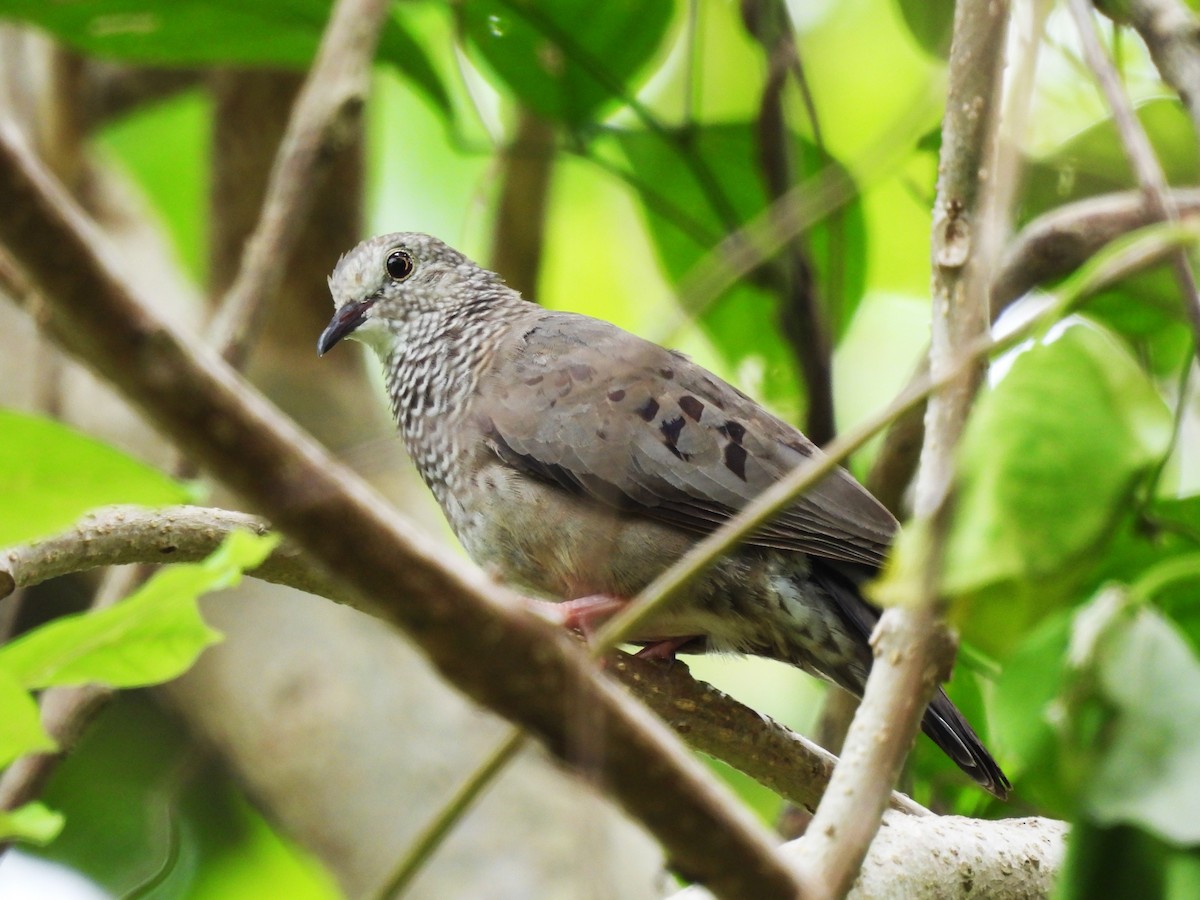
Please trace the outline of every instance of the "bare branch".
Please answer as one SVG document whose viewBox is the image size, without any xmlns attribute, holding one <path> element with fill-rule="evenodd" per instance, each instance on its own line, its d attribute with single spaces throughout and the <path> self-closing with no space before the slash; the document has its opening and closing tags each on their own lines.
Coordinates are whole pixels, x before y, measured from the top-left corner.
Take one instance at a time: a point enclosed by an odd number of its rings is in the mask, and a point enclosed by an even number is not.
<svg viewBox="0 0 1200 900">
<path fill-rule="evenodd" d="M 325 172 L 336 151 L 357 129 L 353 127 L 360 117 L 369 85 L 370 67 L 379 35 L 391 7 L 387 0 L 338 0 L 314 61 L 298 97 L 271 174 L 258 226 L 248 241 L 239 274 L 222 301 L 213 329 L 215 345 L 223 348 L 223 357 L 235 364 L 244 357 L 284 273 L 280 261 L 290 257 L 305 221 L 318 178 Z"/>
<path fill-rule="evenodd" d="M 1161 165 L 1124 89 L 1114 65 L 1105 52 L 1101 42 L 1089 0 L 1068 0 L 1068 5 L 1079 31 L 1085 58 L 1107 100 L 1125 152 L 1148 207 L 1164 221 L 1178 221 L 1179 214 L 1173 203 Z M 1193 330 L 1194 351 L 1200 359 L 1200 292 L 1187 254 L 1181 250 L 1173 256 L 1172 267 L 1181 292 L 1185 310 Z"/>
<path fill-rule="evenodd" d="M 1039 817 L 990 821 L 949 816 L 907 817 L 888 812 L 863 864 L 862 870 L 849 896 L 858 900 L 883 897 L 952 897 L 994 900 L 1022 900 L 1053 895 L 1065 855 L 1067 827 L 1063 822 Z M 673 900 L 701 900 L 710 894 L 694 886 L 675 895 Z M 782 851 L 803 861 L 801 841 L 786 844 Z"/>
<path fill-rule="evenodd" d="M 683 663 L 669 667 L 617 653 L 606 670 L 646 703 L 694 748 L 722 760 L 798 804 L 815 807 L 832 771 L 834 757 L 818 746 L 691 676 Z M 103 566 L 197 561 L 212 553 L 235 528 L 266 534 L 270 526 L 258 517 L 221 509 L 183 506 L 155 509 L 133 506 L 115 506 L 96 510 L 62 533 L 0 552 L 0 600 L 18 588 L 29 587 L 55 577 Z M 353 604 L 354 596 L 339 582 L 325 578 L 294 545 L 285 542 L 249 575 L 316 594 L 341 603 Z M 893 808 L 919 815 L 926 811 L 908 798 L 898 794 L 891 799 Z"/>
<path fill-rule="evenodd" d="M 545 212 L 554 163 L 554 128 L 528 109 L 521 108 L 515 133 L 503 156 L 503 182 L 493 227 L 490 256 L 491 268 L 500 273 L 508 284 L 528 299 L 537 300 L 537 283 L 544 242 Z"/>
<path fill-rule="evenodd" d="M 962 353 L 988 334 L 987 267 L 978 257 L 989 215 L 985 197 L 987 171 L 994 172 L 995 123 L 1008 22 L 1008 3 L 991 0 L 959 0 L 956 6 L 933 233 L 933 319 L 930 372 L 934 381 L 957 371 L 950 383 L 930 399 L 917 490 L 916 514 L 943 523 L 952 470 L 952 450 L 964 424 L 974 390 L 986 365 L 982 359 L 964 367 Z M 955 647 L 939 618 L 937 589 L 940 555 L 936 533 L 931 541 L 923 603 L 911 608 L 893 608 L 884 613 L 872 639 L 876 655 L 859 711 L 849 731 L 840 762 L 801 845 L 812 882 L 831 897 L 844 897 L 856 878 L 933 691 L 949 674 Z"/>
<path fill-rule="evenodd" d="M 828 443 L 835 435 L 832 375 L 832 350 L 828 327 L 818 295 L 812 264 L 799 232 L 784 243 L 779 261 L 772 267 L 780 294 L 782 328 L 807 390 L 806 434 L 819 446 Z M 781 201 L 794 185 L 794 165 L 791 136 L 784 113 L 784 93 L 790 71 L 799 71 L 799 60 L 789 15 L 780 0 L 746 0 L 741 7 L 746 27 L 763 48 L 767 63 L 767 74 L 756 124 L 759 164 L 772 210 L 783 211 Z"/>
<path fill-rule="evenodd" d="M 1164 80 L 1178 92 L 1193 121 L 1193 125 L 1200 136 L 1200 20 L 1188 6 L 1179 0 L 1126 0 L 1120 6 L 1120 14 L 1139 34 L 1148 47 L 1152 58 Z"/>
</svg>

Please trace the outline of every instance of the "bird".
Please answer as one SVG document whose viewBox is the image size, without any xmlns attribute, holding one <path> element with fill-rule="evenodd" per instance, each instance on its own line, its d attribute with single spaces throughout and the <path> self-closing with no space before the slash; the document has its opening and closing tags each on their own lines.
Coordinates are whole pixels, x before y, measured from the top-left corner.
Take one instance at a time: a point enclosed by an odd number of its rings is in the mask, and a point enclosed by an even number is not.
<svg viewBox="0 0 1200 900">
<path fill-rule="evenodd" d="M 341 256 L 328 280 L 336 311 L 316 346 L 322 356 L 345 337 L 367 344 L 380 359 L 389 400 L 405 448 L 461 543 L 477 564 L 510 584 L 563 604 L 566 623 L 583 627 L 611 613 L 774 482 L 822 452 L 803 433 L 688 357 L 585 314 L 547 310 L 508 287 L 501 278 L 435 237 L 413 231 L 372 237 Z M 892 514 L 845 470 L 838 468 L 697 578 L 636 637 L 647 655 L 671 658 L 677 653 L 728 652 L 779 659 L 861 697 L 873 657 L 869 639 L 881 612 L 863 597 L 862 586 L 878 572 L 900 526 Z M 1003 800 L 1011 784 L 965 718 L 939 687 L 921 720 L 924 732 L 976 783 Z"/>
</svg>

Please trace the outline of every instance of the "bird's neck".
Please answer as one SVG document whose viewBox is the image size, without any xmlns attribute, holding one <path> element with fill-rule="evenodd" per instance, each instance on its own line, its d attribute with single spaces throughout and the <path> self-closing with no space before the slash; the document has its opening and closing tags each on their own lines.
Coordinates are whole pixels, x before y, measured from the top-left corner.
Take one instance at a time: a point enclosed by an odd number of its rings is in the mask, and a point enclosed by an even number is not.
<svg viewBox="0 0 1200 900">
<path fill-rule="evenodd" d="M 397 335 L 384 362 L 385 377 L 393 413 L 410 456 L 423 477 L 437 495 L 444 486 L 452 463 L 471 448 L 460 445 L 459 436 L 480 378 L 493 359 L 502 336 L 507 333 L 506 323 L 528 311 L 529 304 L 508 288 L 498 285 L 494 292 L 474 297 L 471 302 L 427 312 L 408 322 L 403 334 Z"/>
</svg>

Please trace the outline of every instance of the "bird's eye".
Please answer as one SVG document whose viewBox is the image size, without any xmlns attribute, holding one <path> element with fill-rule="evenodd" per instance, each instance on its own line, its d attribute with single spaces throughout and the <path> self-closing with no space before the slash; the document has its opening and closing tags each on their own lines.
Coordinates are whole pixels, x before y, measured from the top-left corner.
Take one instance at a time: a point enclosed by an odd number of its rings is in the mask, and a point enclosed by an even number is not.
<svg viewBox="0 0 1200 900">
<path fill-rule="evenodd" d="M 410 254 L 402 250 L 395 250 L 390 253 L 386 261 L 386 270 L 390 277 L 398 282 L 407 278 L 412 273 L 414 265 Z"/>
</svg>

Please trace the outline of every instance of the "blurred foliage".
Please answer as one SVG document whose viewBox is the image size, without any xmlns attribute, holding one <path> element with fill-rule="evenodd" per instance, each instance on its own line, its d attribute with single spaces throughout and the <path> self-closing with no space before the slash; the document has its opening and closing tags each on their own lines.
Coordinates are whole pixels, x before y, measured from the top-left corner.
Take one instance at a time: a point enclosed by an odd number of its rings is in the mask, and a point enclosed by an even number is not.
<svg viewBox="0 0 1200 900">
<path fill-rule="evenodd" d="M 1195 451 L 1196 401 L 1178 386 L 1195 348 L 1169 271 L 1145 271 L 1105 290 L 1072 319 L 999 360 L 973 414 L 960 456 L 960 498 L 945 575 L 953 613 L 971 650 L 948 690 L 1014 778 L 1014 801 L 1004 806 L 980 794 L 927 740 L 918 742 L 909 778 L 914 797 L 939 809 L 974 815 L 1049 814 L 1074 823 L 1063 896 L 1189 897 L 1199 895 L 1200 711 L 1200 462 Z M 548 120 L 557 140 L 537 301 L 601 316 L 679 347 L 796 422 L 803 422 L 808 394 L 781 326 L 781 298 L 769 263 L 747 273 L 683 329 L 668 326 L 689 303 L 674 292 L 714 248 L 769 207 L 763 161 L 765 52 L 745 30 L 738 4 L 488 0 L 474 4 L 410 0 L 397 5 L 382 41 L 376 91 L 368 116 L 370 231 L 430 230 L 479 258 L 490 245 L 501 149 L 522 105 Z M 890 400 L 924 349 L 930 227 L 940 130 L 928 97 L 942 95 L 953 4 L 913 0 L 789 3 L 811 108 L 792 72 L 783 99 L 790 184 L 813 183 L 836 171 L 851 193 L 806 223 L 798 239 L 814 274 L 814 294 L 833 340 L 839 421 L 852 424 Z M 172 896 L 266 883 L 264 872 L 289 872 L 289 896 L 325 896 L 330 889 L 249 811 L 232 788 L 179 788 L 176 772 L 191 751 L 159 716 L 122 704 L 61 771 L 45 800 L 68 815 L 62 837 L 45 850 L 114 890 L 128 890 L 162 868 Z M 91 0 L 69 4 L 0 0 L 0 15 L 33 22 L 82 52 L 111 60 L 174 66 L 304 66 L 311 58 L 330 5 L 322 0 L 271 0 L 249 5 L 217 0 Z M 55 530 L 96 504 L 178 502 L 182 488 L 109 450 L 38 419 L 4 413 L 0 426 L 0 545 Z M 1018 225 L 1074 200 L 1135 185 L 1112 124 L 1076 51 L 1069 20 L 1050 14 L 1017 205 Z M 167 225 L 180 257 L 199 279 L 204 271 L 211 106 L 201 87 L 110 124 L 96 138 L 106 157 L 126 169 Z M 1122 75 L 1172 183 L 1195 184 L 1198 152 L 1191 123 L 1131 33 L 1121 33 Z M 696 664 L 703 677 L 785 699 L 763 704 L 797 727 L 812 728 L 811 692 L 780 667 L 707 659 Z M 0 665 L 0 745 L 33 747 L 41 737 L 26 684 Z M 777 797 L 717 765 L 752 808 L 769 821 L 778 814 Z M 0 827 L 43 840 L 49 834 L 46 810 L 30 807 Z"/>
</svg>

